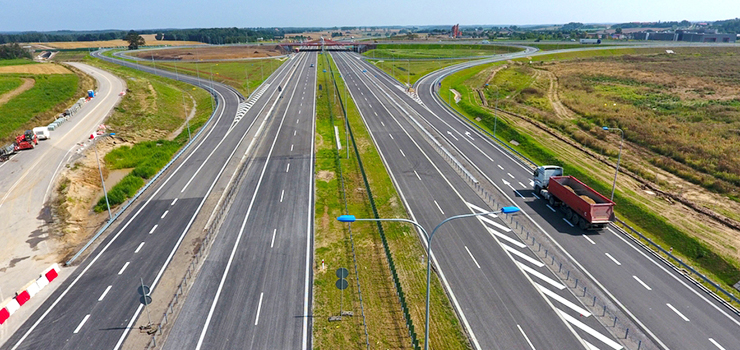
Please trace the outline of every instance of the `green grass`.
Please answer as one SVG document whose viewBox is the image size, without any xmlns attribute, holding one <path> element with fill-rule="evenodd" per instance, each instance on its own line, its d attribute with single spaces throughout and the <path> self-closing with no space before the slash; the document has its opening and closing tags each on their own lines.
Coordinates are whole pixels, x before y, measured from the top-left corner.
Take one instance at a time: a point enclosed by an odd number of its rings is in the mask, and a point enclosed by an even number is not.
<svg viewBox="0 0 740 350">
<path fill-rule="evenodd" d="M 442 60 L 404 61 L 395 61 L 369 60 L 369 62 L 375 64 L 376 66 L 392 76 L 400 82 L 404 84 L 408 82 L 412 85 L 422 77 L 432 72 L 454 64 L 464 62 L 463 60 Z"/>
<path fill-rule="evenodd" d="M 21 86 L 23 82 L 22 79 L 15 77 L 8 77 L 0 76 L 0 96 Z"/>
<path fill-rule="evenodd" d="M 0 66 L 11 66 L 18 65 L 33 64 L 38 63 L 34 61 L 29 59 L 19 58 L 17 59 L 0 59 Z"/>
<path fill-rule="evenodd" d="M 731 291 L 731 285 L 740 280 L 740 269 L 731 261 L 720 256 L 712 251 L 704 244 L 687 233 L 683 232 L 642 204 L 633 201 L 627 196 L 623 196 L 619 191 L 615 193 L 616 212 L 631 225 L 655 240 L 659 244 L 665 247 L 674 247 L 675 251 L 688 258 L 691 262 L 709 273 L 710 277 L 722 282 Z M 563 166 L 567 174 L 574 176 L 601 193 L 608 193 L 611 188 L 610 184 L 599 181 L 586 170 L 575 164 L 567 163 L 545 145 L 514 128 L 505 119 L 499 118 L 497 128 L 497 136 L 502 140 L 516 140 L 520 145 L 508 144 L 512 147 L 539 164 L 553 164 Z M 493 127 L 494 117 L 491 113 L 477 105 L 475 98 L 470 98 L 470 89 L 466 86 L 466 82 L 487 66 L 478 66 L 458 72 L 443 80 L 440 94 L 446 101 L 450 96 L 449 88 L 453 88 L 464 94 L 462 101 L 453 107 L 475 123 L 490 131 Z M 583 52 L 587 56 L 602 56 L 606 53 L 599 51 Z M 475 119 L 480 118 L 480 123 Z"/>
<path fill-rule="evenodd" d="M 375 49 L 367 51 L 363 55 L 370 58 L 415 59 L 439 59 L 465 57 L 486 56 L 521 51 L 523 50 L 516 47 L 497 45 L 452 44 L 378 44 Z"/>
<path fill-rule="evenodd" d="M 36 120 L 37 116 L 62 104 L 74 97 L 77 91 L 79 79 L 77 75 L 71 74 L 60 74 L 58 75 L 22 75 L 35 79 L 35 84 L 33 88 L 18 95 L 4 104 L 0 106 L 0 138 L 5 139 L 12 138 L 13 134 L 23 127 L 30 127 L 29 123 Z M 42 125 L 43 120 L 37 121 Z"/>
<path fill-rule="evenodd" d="M 604 43 L 597 45 L 586 45 L 578 43 L 569 42 L 557 43 L 532 43 L 528 43 L 525 45 L 537 48 L 542 51 L 560 50 L 567 49 L 571 49 L 589 47 L 597 46 L 598 47 L 610 46 L 621 45 L 617 43 L 613 44 L 604 44 Z"/>
<path fill-rule="evenodd" d="M 89 55 L 89 51 L 85 49 L 86 50 L 78 50 L 60 51 L 56 54 L 52 60 L 56 62 L 82 61 Z"/>
</svg>

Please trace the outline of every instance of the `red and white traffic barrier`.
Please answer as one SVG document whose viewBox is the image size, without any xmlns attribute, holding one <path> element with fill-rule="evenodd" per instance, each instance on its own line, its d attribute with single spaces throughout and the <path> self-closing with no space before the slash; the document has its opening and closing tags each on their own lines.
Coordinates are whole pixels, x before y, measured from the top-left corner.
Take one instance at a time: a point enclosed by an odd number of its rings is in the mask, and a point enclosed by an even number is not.
<svg viewBox="0 0 740 350">
<path fill-rule="evenodd" d="M 23 305 L 28 302 L 31 298 L 37 294 L 46 286 L 51 282 L 58 277 L 59 271 L 59 266 L 55 263 L 41 273 L 40 277 L 30 282 L 13 297 L 3 302 L 0 309 L 0 325 L 2 324 Z"/>
</svg>

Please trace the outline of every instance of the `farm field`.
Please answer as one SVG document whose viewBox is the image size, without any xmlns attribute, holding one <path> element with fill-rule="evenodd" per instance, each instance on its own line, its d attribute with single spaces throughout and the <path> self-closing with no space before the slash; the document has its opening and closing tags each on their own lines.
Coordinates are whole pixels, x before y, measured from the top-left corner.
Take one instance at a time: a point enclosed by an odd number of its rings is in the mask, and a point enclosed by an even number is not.
<svg viewBox="0 0 740 350">
<path fill-rule="evenodd" d="M 406 59 L 443 59 L 467 57 L 486 56 L 521 51 L 522 49 L 515 47 L 499 45 L 452 44 L 378 44 L 375 49 L 366 51 L 363 55 L 369 58 Z"/>
<path fill-rule="evenodd" d="M 732 48 L 674 48 L 675 54 L 666 54 L 665 49 L 635 49 L 576 52 L 537 57 L 533 64 L 523 60 L 503 62 L 476 67 L 456 73 L 443 81 L 442 96 L 447 101 L 450 87 L 462 93 L 462 100 L 454 107 L 484 126 L 492 129 L 494 105 L 500 108 L 498 130 L 503 140 L 517 140 L 522 146 L 514 146 L 540 163 L 563 163 L 567 170 L 601 191 L 610 190 L 614 169 L 601 161 L 614 165 L 619 151 L 620 132 L 605 132 L 601 126 L 619 127 L 625 131 L 625 148 L 622 153 L 621 166 L 630 176 L 620 175 L 615 196 L 618 214 L 667 248 L 675 246 L 675 251 L 718 281 L 734 283 L 740 275 L 739 230 L 731 224 L 740 221 L 739 187 L 740 115 L 740 52 Z M 698 208 L 706 208 L 728 224 L 692 209 L 691 204 Z"/>
<path fill-rule="evenodd" d="M 270 45 L 215 46 L 208 46 L 196 48 L 178 48 L 155 50 L 140 51 L 133 54 L 137 57 L 156 60 L 160 59 L 190 61 L 225 59 L 258 58 L 281 56 L 285 54 L 278 45 Z"/>
<path fill-rule="evenodd" d="M 89 48 L 112 47 L 127 47 L 128 43 L 126 41 L 119 39 L 114 40 L 98 41 L 55 42 L 29 43 L 43 49 L 70 49 Z M 155 34 L 146 34 L 141 35 L 145 40 L 147 46 L 172 46 L 195 45 L 206 45 L 200 42 L 186 41 L 155 40 Z"/>
</svg>

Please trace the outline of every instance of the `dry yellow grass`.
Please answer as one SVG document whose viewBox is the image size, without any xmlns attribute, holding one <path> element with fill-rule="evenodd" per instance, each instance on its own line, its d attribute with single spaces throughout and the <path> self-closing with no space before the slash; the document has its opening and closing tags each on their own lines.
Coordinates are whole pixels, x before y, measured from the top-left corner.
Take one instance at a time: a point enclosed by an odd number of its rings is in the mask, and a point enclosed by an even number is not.
<svg viewBox="0 0 740 350">
<path fill-rule="evenodd" d="M 42 46 L 60 49 L 93 48 L 104 47 L 115 47 L 128 46 L 127 42 L 123 40 L 117 39 L 118 40 L 98 41 L 72 42 L 54 42 L 40 43 Z M 158 46 L 163 45 L 175 46 L 194 45 L 204 45 L 204 43 L 192 41 L 176 41 L 162 40 L 158 41 L 154 39 L 154 34 L 150 35 L 142 35 L 146 41 L 146 45 L 154 45 Z"/>
<path fill-rule="evenodd" d="M 47 64 L 30 64 L 22 65 L 6 66 L 0 67 L 0 74 L 9 73 L 36 74 L 72 74 L 72 72 L 66 68 L 60 65 L 56 64 L 49 63 Z"/>
</svg>

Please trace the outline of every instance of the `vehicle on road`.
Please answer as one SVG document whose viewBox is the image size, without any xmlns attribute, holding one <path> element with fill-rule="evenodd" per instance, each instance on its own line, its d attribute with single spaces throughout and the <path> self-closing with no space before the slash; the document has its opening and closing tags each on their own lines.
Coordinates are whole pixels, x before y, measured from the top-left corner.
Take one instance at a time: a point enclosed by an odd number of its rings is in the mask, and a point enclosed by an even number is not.
<svg viewBox="0 0 740 350">
<path fill-rule="evenodd" d="M 584 230 L 598 230 L 602 229 L 615 219 L 613 208 L 615 203 L 572 176 L 563 176 L 562 166 L 539 166 L 533 173 L 534 192 L 543 199 L 548 201 L 551 208 L 560 207 L 566 218 L 572 225 L 577 226 Z"/>
<path fill-rule="evenodd" d="M 16 151 L 15 148 L 15 144 L 9 144 L 0 148 L 0 162 L 4 162 L 8 160 L 12 154 L 13 155 Z"/>
<path fill-rule="evenodd" d="M 33 133 L 37 136 L 38 139 L 46 140 L 50 139 L 50 133 L 48 127 L 37 127 L 33 129 Z"/>
<path fill-rule="evenodd" d="M 311 62 L 310 67 L 314 67 L 314 64 L 312 63 Z"/>
<path fill-rule="evenodd" d="M 38 139 L 32 130 L 26 130 L 24 134 L 16 137 L 15 147 L 15 151 L 29 149 L 33 149 L 38 143 Z"/>
<path fill-rule="evenodd" d="M 580 39 L 580 43 L 583 44 L 601 44 L 601 39 Z"/>
</svg>

